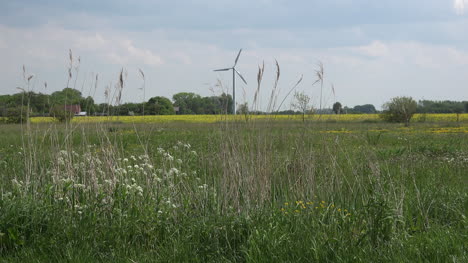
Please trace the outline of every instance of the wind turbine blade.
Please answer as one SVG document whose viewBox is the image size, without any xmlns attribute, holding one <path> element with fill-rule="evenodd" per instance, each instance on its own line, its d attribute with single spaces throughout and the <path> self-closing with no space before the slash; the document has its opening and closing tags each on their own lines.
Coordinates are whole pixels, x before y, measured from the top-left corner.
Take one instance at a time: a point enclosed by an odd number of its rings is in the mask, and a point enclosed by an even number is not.
<svg viewBox="0 0 468 263">
<path fill-rule="evenodd" d="M 235 69 L 234 68 L 235 71 L 240 77 L 247 86 L 247 83 L 243 76 L 240 74 L 240 72 Z"/>
<path fill-rule="evenodd" d="M 233 69 L 231 68 L 225 68 L 223 69 L 218 69 L 213 71 L 227 71 Z"/>
<path fill-rule="evenodd" d="M 235 63 L 233 67 L 235 67 L 236 66 L 239 59 L 240 55 L 242 51 L 242 49 L 240 49 L 238 54 L 235 60 Z"/>
</svg>

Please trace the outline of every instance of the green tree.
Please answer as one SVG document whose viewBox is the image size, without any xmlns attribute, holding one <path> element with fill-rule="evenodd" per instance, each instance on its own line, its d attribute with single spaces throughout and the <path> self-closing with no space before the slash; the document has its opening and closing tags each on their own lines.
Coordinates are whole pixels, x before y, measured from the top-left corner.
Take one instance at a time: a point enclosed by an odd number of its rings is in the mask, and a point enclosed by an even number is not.
<svg viewBox="0 0 468 263">
<path fill-rule="evenodd" d="M 333 105 L 333 111 L 335 114 L 339 114 L 342 113 L 342 104 L 339 102 L 335 102 Z"/>
<path fill-rule="evenodd" d="M 148 114 L 153 115 L 168 115 L 175 114 L 174 107 L 172 103 L 168 98 L 158 96 L 150 99 L 149 100 L 146 104 L 145 109 L 145 113 L 147 112 Z"/>
<path fill-rule="evenodd" d="M 115 113 L 119 115 L 142 115 L 143 113 L 143 103 L 125 103 L 115 108 Z"/>
<path fill-rule="evenodd" d="M 305 116 L 306 114 L 311 112 L 312 111 L 312 107 L 309 105 L 310 101 L 310 97 L 303 92 L 295 92 L 294 96 L 294 100 L 291 105 L 292 107 L 293 108 L 301 112 L 303 122 L 305 122 Z"/>
<path fill-rule="evenodd" d="M 61 91 L 58 91 L 51 94 L 51 103 L 54 105 L 65 105 L 80 104 L 83 100 L 84 99 L 82 96 L 81 92 L 75 89 L 70 88 L 66 88 Z"/>
<path fill-rule="evenodd" d="M 88 115 L 93 115 L 96 111 L 96 106 L 94 100 L 91 96 L 86 97 L 88 98 L 81 98 L 79 103 L 82 111 L 87 112 Z"/>
<path fill-rule="evenodd" d="M 463 110 L 464 107 L 467 102 L 463 101 L 447 101 L 449 100 L 443 101 L 420 100 L 418 103 L 417 113 L 455 113 L 461 109 Z"/>
<path fill-rule="evenodd" d="M 217 106 L 218 97 L 214 96 L 212 97 L 203 97 L 201 100 L 201 106 L 203 110 L 202 114 L 215 114 L 220 110 L 216 108 Z"/>
<path fill-rule="evenodd" d="M 244 116 L 246 123 L 249 119 L 249 110 L 248 103 L 246 102 L 241 104 L 240 104 L 237 109 L 237 114 L 244 115 Z"/>
<path fill-rule="evenodd" d="M 173 96 L 174 105 L 175 107 L 179 107 L 179 114 L 199 114 L 204 113 L 204 108 L 203 110 L 202 103 L 203 101 L 200 95 L 194 93 L 186 92 L 182 92 L 174 95 Z"/>
<path fill-rule="evenodd" d="M 229 94 L 222 93 L 221 95 L 217 97 L 217 108 L 219 112 L 216 113 L 220 114 L 218 113 L 225 114 L 233 114 L 233 100 L 231 95 Z"/>
<path fill-rule="evenodd" d="M 60 122 L 69 122 L 73 119 L 74 115 L 74 114 L 71 110 L 67 110 L 65 107 L 65 105 L 56 105 L 52 107 L 50 111 L 50 115 Z"/>
<path fill-rule="evenodd" d="M 383 105 L 383 111 L 381 115 L 380 115 L 385 121 L 392 122 L 404 123 L 406 127 L 408 127 L 411 119 L 416 112 L 417 107 L 417 103 L 410 97 L 395 97 L 388 102 Z"/>
<path fill-rule="evenodd" d="M 372 114 L 377 112 L 374 106 L 375 105 L 369 104 L 366 104 L 362 105 L 357 105 L 352 109 L 352 113 L 359 113 Z"/>
<path fill-rule="evenodd" d="M 11 95 L 4 95 L 0 96 L 0 116 L 5 117 L 6 117 L 7 111 L 10 105 L 9 104 L 11 97 Z"/>
</svg>

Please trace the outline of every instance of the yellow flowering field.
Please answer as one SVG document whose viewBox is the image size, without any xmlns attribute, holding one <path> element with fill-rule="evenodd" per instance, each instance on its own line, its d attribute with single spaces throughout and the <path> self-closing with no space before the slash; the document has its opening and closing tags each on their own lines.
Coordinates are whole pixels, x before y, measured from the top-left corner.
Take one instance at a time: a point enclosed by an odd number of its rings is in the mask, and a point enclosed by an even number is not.
<svg viewBox="0 0 468 263">
<path fill-rule="evenodd" d="M 151 116 L 96 116 L 76 117 L 71 121 L 74 123 L 100 123 L 105 122 L 132 123 L 168 123 L 173 122 L 196 123 L 214 123 L 222 121 L 243 121 L 247 117 L 252 120 L 302 120 L 302 115 L 248 115 L 250 116 L 238 115 L 235 116 L 231 115 L 153 115 Z M 379 114 L 350 114 L 336 115 L 308 115 L 304 118 L 309 121 L 326 121 L 347 122 L 380 121 Z M 415 114 L 411 122 L 457 122 L 457 114 Z M 31 117 L 31 123 L 45 123 L 56 122 L 52 117 Z M 468 122 L 468 113 L 458 115 L 460 122 Z M 0 117 L 0 122 L 5 118 Z"/>
</svg>

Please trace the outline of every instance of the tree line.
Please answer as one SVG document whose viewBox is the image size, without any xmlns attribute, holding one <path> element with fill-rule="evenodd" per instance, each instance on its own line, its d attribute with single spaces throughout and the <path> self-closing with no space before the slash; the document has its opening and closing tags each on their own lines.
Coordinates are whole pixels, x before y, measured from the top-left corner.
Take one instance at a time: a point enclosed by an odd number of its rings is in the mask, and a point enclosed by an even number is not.
<svg viewBox="0 0 468 263">
<path fill-rule="evenodd" d="M 160 96 L 152 97 L 147 101 L 139 103 L 125 103 L 116 105 L 108 103 L 104 103 L 96 104 L 92 96 L 84 97 L 80 91 L 70 88 L 66 88 L 61 91 L 57 91 L 50 94 L 45 94 L 33 92 L 22 92 L 11 95 L 4 95 L 0 96 L 0 117 L 6 117 L 17 114 L 21 112 L 27 113 L 31 116 L 43 116 L 60 115 L 60 107 L 64 105 L 80 105 L 82 111 L 87 112 L 87 115 L 117 115 L 121 116 L 130 115 L 159 115 L 182 114 L 232 114 L 232 96 L 224 93 L 218 96 L 211 96 L 203 97 L 197 94 L 190 92 L 181 92 L 173 95 L 172 100 L 168 98 Z M 440 101 L 422 100 L 416 103 L 416 113 L 468 113 L 468 101 Z M 379 113 L 372 104 L 357 105 L 353 107 L 342 106 L 341 102 L 336 102 L 331 109 L 314 110 L 314 113 L 321 114 L 368 114 Z M 279 111 L 274 114 L 303 114 L 305 110 L 300 107 L 296 107 L 295 109 Z M 245 103 L 238 106 L 238 113 L 244 113 L 249 111 L 249 106 Z M 257 110 L 254 114 L 269 114 Z M 26 107 L 28 110 L 22 109 Z"/>
<path fill-rule="evenodd" d="M 182 114 L 232 114 L 232 105 L 233 101 L 231 95 L 224 93 L 218 96 L 211 96 L 203 97 L 197 94 L 189 92 L 183 92 L 173 95 L 172 101 L 168 98 L 160 96 L 152 97 L 147 101 L 139 103 L 126 103 L 118 104 L 104 103 L 96 104 L 92 96 L 84 97 L 80 91 L 70 88 L 66 88 L 61 91 L 57 91 L 51 94 L 36 93 L 32 91 L 0 96 L 0 117 L 7 117 L 19 114 L 19 112 L 27 113 L 29 117 L 36 116 L 51 116 L 59 113 L 57 109 L 65 110 L 65 105 L 79 105 L 82 111 L 89 115 L 95 116 L 110 115 L 159 115 Z"/>
</svg>

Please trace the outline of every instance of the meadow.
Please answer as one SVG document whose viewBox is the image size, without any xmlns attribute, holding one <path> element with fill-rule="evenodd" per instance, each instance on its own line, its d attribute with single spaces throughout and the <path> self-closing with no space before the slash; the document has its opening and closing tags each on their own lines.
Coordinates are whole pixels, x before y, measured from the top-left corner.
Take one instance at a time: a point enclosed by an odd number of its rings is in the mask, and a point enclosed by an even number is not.
<svg viewBox="0 0 468 263">
<path fill-rule="evenodd" d="M 69 124 L 56 123 L 45 118 L 32 118 L 31 123 L 22 125 L 0 125 L 0 262 L 467 262 L 468 160 L 468 114 L 462 114 L 457 123 L 455 115 L 427 115 L 415 116 L 410 127 L 381 122 L 376 115 L 312 116 L 303 123 L 300 116 L 236 116 L 192 116 L 96 117 L 76 118 Z"/>
</svg>

